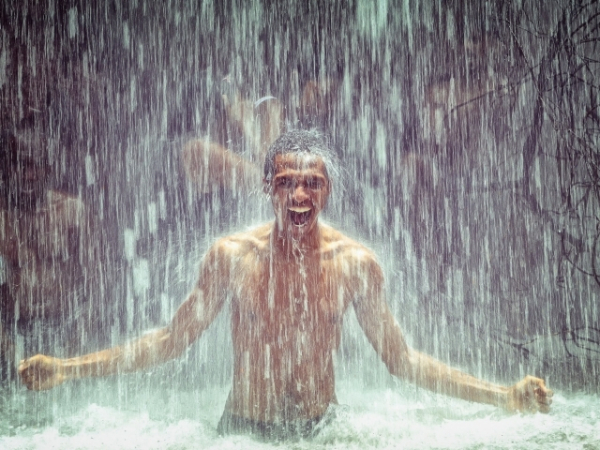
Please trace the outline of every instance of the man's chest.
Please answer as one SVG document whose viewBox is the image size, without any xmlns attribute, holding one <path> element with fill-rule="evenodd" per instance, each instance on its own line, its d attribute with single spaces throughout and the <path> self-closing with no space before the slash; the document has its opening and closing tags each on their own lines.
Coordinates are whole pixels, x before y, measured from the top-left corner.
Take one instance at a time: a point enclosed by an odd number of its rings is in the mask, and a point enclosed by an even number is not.
<svg viewBox="0 0 600 450">
<path fill-rule="evenodd" d="M 253 330 L 253 334 L 263 329 L 267 334 L 278 334 L 291 335 L 299 331 L 307 331 L 318 335 L 322 329 L 332 330 L 341 325 L 343 315 L 348 305 L 349 296 L 343 278 L 333 272 L 330 265 L 312 261 L 306 264 L 256 264 L 252 270 L 238 272 L 236 279 L 243 280 L 235 291 L 232 301 L 233 320 L 243 330 Z"/>
</svg>

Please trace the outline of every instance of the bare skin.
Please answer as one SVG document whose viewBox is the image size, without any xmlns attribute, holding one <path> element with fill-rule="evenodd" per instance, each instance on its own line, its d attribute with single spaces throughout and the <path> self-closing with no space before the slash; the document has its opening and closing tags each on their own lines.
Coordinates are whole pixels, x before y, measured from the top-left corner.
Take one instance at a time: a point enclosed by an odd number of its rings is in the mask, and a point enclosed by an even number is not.
<svg viewBox="0 0 600 450">
<path fill-rule="evenodd" d="M 275 222 L 219 240 L 210 249 L 202 262 L 198 279 L 192 291 L 175 315 L 170 325 L 126 345 L 76 358 L 62 360 L 41 355 L 23 361 L 19 368 L 22 380 L 29 389 L 44 390 L 76 378 L 136 371 L 178 357 L 208 327 L 229 297 L 231 303 L 234 356 L 234 370 L 232 390 L 226 407 L 230 413 L 256 421 L 269 422 L 320 417 L 331 403 L 335 403 L 333 355 L 339 344 L 344 313 L 352 304 L 362 329 L 391 373 L 431 390 L 467 400 L 500 406 L 512 410 L 548 412 L 552 394 L 541 379 L 528 377 L 510 388 L 486 382 L 454 369 L 409 347 L 385 299 L 383 271 L 371 251 L 333 228 L 318 222 L 319 213 L 326 205 L 330 189 L 323 162 L 318 156 L 276 155 L 276 171 L 272 183 L 265 188 L 270 193 L 276 216 Z"/>
</svg>

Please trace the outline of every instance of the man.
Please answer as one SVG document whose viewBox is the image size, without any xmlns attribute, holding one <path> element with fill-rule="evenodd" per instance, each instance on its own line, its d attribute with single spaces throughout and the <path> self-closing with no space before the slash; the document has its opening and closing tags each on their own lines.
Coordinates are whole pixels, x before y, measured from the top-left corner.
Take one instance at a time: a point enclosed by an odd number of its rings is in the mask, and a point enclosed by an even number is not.
<svg viewBox="0 0 600 450">
<path fill-rule="evenodd" d="M 265 437 L 307 436 L 323 418 L 330 405 L 335 403 L 333 354 L 339 344 L 343 315 L 351 304 L 367 337 L 392 374 L 412 381 L 429 389 L 468 400 L 498 405 L 510 410 L 548 411 L 552 394 L 541 379 L 528 377 L 510 388 L 485 382 L 453 369 L 434 359 L 409 348 L 385 300 L 383 272 L 370 250 L 317 220 L 331 193 L 334 156 L 321 136 L 315 132 L 291 131 L 280 136 L 269 149 L 264 168 L 264 186 L 274 207 L 275 221 L 245 232 L 222 238 L 210 248 L 201 265 L 198 279 L 192 291 L 175 315 L 170 325 L 129 344 L 80 357 L 62 360 L 41 355 L 22 361 L 19 372 L 28 389 L 40 390 L 49 389 L 71 379 L 136 371 L 177 357 L 207 329 L 227 300 L 232 310 L 232 330 L 234 353 L 233 385 L 219 427 L 221 433 L 252 432 Z"/>
</svg>

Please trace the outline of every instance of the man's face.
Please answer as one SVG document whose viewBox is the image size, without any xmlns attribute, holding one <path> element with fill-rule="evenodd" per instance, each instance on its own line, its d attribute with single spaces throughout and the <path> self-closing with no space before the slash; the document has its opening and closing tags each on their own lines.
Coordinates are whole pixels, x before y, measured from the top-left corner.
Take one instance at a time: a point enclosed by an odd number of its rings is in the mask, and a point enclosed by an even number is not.
<svg viewBox="0 0 600 450">
<path fill-rule="evenodd" d="M 329 180 L 326 173 L 325 165 L 321 157 L 304 153 L 290 153 L 275 155 L 275 172 L 270 185 L 270 193 L 277 221 L 278 230 L 291 238 L 298 239 L 316 228 L 318 216 L 326 204 L 330 191 Z"/>
</svg>

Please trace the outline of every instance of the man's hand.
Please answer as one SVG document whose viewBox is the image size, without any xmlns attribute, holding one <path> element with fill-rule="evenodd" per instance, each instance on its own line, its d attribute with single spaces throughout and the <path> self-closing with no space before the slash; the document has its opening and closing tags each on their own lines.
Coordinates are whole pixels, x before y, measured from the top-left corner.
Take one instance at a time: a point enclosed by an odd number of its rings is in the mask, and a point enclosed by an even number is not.
<svg viewBox="0 0 600 450">
<path fill-rule="evenodd" d="M 47 390 L 59 385 L 66 381 L 67 377 L 65 376 L 61 360 L 56 358 L 50 357 L 43 355 L 37 355 L 26 360 L 22 360 L 18 369 L 21 379 L 28 389 L 33 390 Z"/>
<path fill-rule="evenodd" d="M 532 376 L 526 376 L 524 379 L 509 388 L 507 395 L 506 409 L 510 411 L 536 412 L 549 413 L 551 401 L 553 394 L 552 390 L 547 389 L 543 380 Z"/>
</svg>

